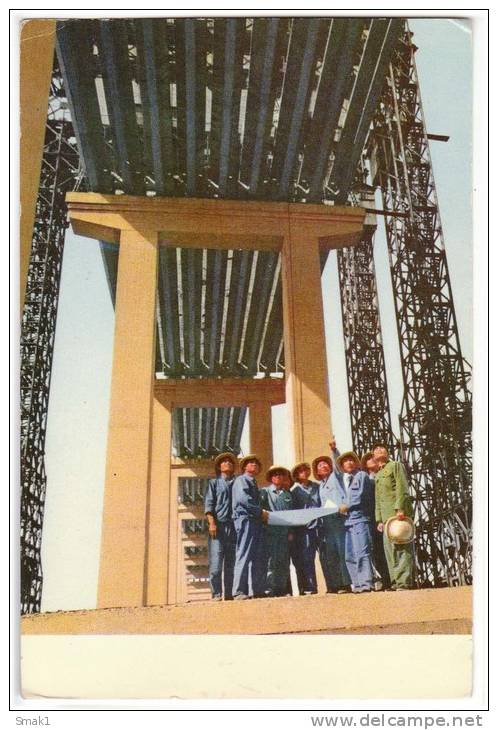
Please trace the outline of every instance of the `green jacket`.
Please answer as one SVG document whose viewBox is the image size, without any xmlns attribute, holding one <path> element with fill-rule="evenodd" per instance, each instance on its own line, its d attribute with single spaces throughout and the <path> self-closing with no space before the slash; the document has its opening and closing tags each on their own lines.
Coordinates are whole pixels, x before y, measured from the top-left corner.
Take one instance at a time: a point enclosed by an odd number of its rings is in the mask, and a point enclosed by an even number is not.
<svg viewBox="0 0 498 730">
<path fill-rule="evenodd" d="M 389 518 L 395 515 L 397 510 L 403 510 L 406 516 L 413 517 L 413 512 L 412 501 L 408 491 L 408 483 L 406 473 L 402 464 L 391 460 L 375 475 L 375 521 L 384 523 Z"/>
</svg>

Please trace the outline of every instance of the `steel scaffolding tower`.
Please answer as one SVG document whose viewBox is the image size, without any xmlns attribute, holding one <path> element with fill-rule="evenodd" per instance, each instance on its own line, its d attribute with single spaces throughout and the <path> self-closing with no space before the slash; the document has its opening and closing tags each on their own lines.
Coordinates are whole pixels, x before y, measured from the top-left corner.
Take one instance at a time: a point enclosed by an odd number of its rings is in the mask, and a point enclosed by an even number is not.
<svg viewBox="0 0 498 730">
<path fill-rule="evenodd" d="M 417 529 L 416 553 L 419 585 L 461 585 L 471 582 L 471 415 L 470 370 L 461 353 L 433 174 L 410 33 L 408 28 L 394 52 L 381 100 L 374 118 L 370 147 L 372 177 L 382 190 L 383 206 L 391 214 L 386 217 L 386 231 L 395 304 L 404 389 L 400 426 L 402 456 L 408 468 L 413 492 Z"/>
<path fill-rule="evenodd" d="M 392 450 L 394 445 L 391 423 L 375 274 L 373 255 L 373 239 L 375 228 L 371 227 L 366 229 L 360 246 L 338 250 L 338 267 L 340 287 L 343 329 L 353 447 L 360 455 L 369 450 L 376 441 L 384 443 Z"/>
<path fill-rule="evenodd" d="M 55 61 L 51 84 L 43 155 L 24 305 L 21 327 L 21 373 L 20 377 L 21 397 L 21 609 L 24 614 L 40 611 L 42 576 L 40 553 L 46 481 L 44 458 L 47 414 L 60 279 L 65 232 L 67 227 L 65 199 L 66 192 L 77 189 L 82 178 L 73 127 L 69 120 L 60 72 Z"/>
</svg>

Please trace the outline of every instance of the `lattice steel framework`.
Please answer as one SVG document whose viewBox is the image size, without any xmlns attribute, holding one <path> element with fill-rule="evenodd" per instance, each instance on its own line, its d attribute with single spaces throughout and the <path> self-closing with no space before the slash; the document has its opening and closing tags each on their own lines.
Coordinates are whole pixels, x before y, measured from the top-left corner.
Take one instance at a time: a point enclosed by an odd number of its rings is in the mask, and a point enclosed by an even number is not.
<svg viewBox="0 0 498 730">
<path fill-rule="evenodd" d="M 470 370 L 461 353 L 433 174 L 410 33 L 408 28 L 395 50 L 379 107 L 374 119 L 371 141 L 371 162 L 374 179 L 381 187 L 384 208 L 392 213 L 386 217 L 386 231 L 397 321 L 404 388 L 400 425 L 402 454 L 410 474 L 418 531 L 416 549 L 419 585 L 459 585 L 471 582 L 471 415 Z"/>
<path fill-rule="evenodd" d="M 78 188 L 82 179 L 73 128 L 68 116 L 61 75 L 55 61 L 51 85 L 39 190 L 36 206 L 35 220 L 21 328 L 21 581 L 21 609 L 24 614 L 40 611 L 42 580 L 41 559 L 40 555 L 46 480 L 44 459 L 47 414 L 60 279 L 65 232 L 67 227 L 64 193 Z"/>
<path fill-rule="evenodd" d="M 385 443 L 392 451 L 394 444 L 391 422 L 378 302 L 373 253 L 373 239 L 375 227 L 368 227 L 365 231 L 361 244 L 355 247 L 338 250 L 338 267 L 341 297 L 342 318 L 353 447 L 360 454 L 366 453 L 376 441 Z"/>
</svg>

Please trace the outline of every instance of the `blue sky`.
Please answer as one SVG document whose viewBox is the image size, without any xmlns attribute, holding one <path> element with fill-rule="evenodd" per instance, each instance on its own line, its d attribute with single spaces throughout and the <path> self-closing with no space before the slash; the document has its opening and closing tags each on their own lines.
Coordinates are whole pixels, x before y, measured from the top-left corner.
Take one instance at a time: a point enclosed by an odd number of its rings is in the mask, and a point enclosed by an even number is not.
<svg viewBox="0 0 498 730">
<path fill-rule="evenodd" d="M 48 479 L 42 551 L 44 578 L 42 611 L 95 607 L 105 462 L 114 316 L 97 242 L 75 237 L 70 231 L 66 237 L 47 429 L 46 464 Z M 451 135 L 448 143 L 430 143 L 463 355 L 472 362 L 472 221 L 471 206 L 472 184 L 472 36 L 469 22 L 461 20 L 417 19 L 410 22 L 419 50 L 416 56 L 428 132 Z M 340 304 L 335 253 L 329 259 L 322 281 L 327 342 L 333 426 L 340 448 L 345 449 L 351 446 Z M 399 355 L 385 239 L 380 220 L 374 249 L 393 424 L 397 422 L 402 394 Z M 274 458 L 277 463 L 289 463 L 292 458 L 285 419 L 285 405 L 274 409 Z"/>
</svg>

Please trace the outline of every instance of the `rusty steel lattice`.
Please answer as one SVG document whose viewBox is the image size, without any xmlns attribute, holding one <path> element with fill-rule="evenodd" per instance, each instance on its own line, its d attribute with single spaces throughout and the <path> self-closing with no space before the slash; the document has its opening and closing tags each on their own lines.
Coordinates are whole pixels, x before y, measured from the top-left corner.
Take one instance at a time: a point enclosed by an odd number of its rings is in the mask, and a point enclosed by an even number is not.
<svg viewBox="0 0 498 730">
<path fill-rule="evenodd" d="M 384 209 L 391 213 L 386 218 L 386 231 L 395 304 L 404 388 L 400 425 L 402 457 L 408 468 L 413 492 L 417 529 L 416 554 L 419 585 L 463 585 L 472 581 L 471 522 L 472 493 L 470 368 L 462 356 L 458 334 L 433 174 L 410 33 L 407 28 L 404 36 L 396 48 L 389 69 L 387 81 L 374 119 L 370 147 L 371 166 L 374 180 L 381 187 Z"/>
<path fill-rule="evenodd" d="M 21 404 L 21 609 L 24 614 L 40 611 L 42 580 L 40 552 L 46 481 L 44 458 L 47 413 L 64 238 L 67 225 L 64 197 L 66 192 L 78 188 L 82 178 L 73 128 L 68 116 L 61 75 L 55 64 L 51 85 L 40 180 L 21 328 L 21 372 L 20 376 Z"/>
<path fill-rule="evenodd" d="M 344 340 L 353 448 L 361 455 L 369 450 L 375 442 L 385 443 L 392 451 L 394 444 L 391 422 L 380 321 L 373 254 L 373 239 L 375 227 L 368 227 L 365 231 L 361 244 L 355 247 L 338 250 L 338 263 Z"/>
</svg>

